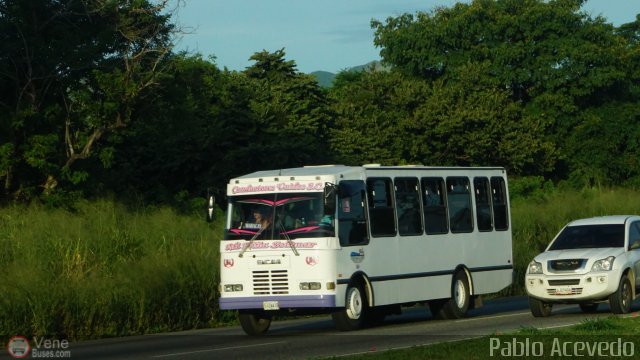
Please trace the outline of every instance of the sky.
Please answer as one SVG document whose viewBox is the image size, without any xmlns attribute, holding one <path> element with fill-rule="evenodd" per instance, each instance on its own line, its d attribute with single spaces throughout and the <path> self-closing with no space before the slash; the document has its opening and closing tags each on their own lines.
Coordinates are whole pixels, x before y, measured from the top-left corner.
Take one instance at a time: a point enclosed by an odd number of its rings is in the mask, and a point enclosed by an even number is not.
<svg viewBox="0 0 640 360">
<path fill-rule="evenodd" d="M 306 73 L 323 70 L 335 73 L 341 70 L 379 60 L 379 49 L 374 46 L 374 32 L 370 25 L 372 19 L 384 22 L 386 18 L 419 11 L 429 11 L 437 7 L 450 7 L 458 1 L 451 0 L 235 0 L 174 0 L 174 5 L 179 2 L 173 21 L 186 32 L 178 39 L 176 50 L 185 50 L 192 53 L 199 53 L 206 58 L 214 56 L 214 61 L 219 68 L 241 71 L 254 64 L 248 58 L 255 53 L 264 50 L 274 52 L 284 48 L 286 60 L 294 60 L 299 71 Z M 640 14 L 640 0 L 588 0 L 582 9 L 593 16 L 602 16 L 615 26 L 634 21 L 636 14 Z"/>
</svg>

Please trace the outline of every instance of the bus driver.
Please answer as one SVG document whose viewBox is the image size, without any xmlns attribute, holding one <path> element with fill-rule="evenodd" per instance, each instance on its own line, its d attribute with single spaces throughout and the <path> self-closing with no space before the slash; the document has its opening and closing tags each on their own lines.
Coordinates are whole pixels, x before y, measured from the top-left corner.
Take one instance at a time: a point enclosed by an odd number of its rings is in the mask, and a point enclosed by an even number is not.
<svg viewBox="0 0 640 360">
<path fill-rule="evenodd" d="M 253 215 L 255 219 L 255 223 L 260 224 L 260 229 L 263 231 L 268 228 L 271 224 L 271 220 L 270 211 L 267 209 L 263 207 L 256 207 L 253 212 Z"/>
</svg>

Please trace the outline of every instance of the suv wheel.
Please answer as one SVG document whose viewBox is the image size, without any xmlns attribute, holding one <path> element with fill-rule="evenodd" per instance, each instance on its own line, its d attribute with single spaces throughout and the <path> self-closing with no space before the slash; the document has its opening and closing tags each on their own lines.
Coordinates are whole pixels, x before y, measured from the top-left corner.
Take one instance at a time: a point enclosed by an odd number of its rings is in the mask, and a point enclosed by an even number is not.
<svg viewBox="0 0 640 360">
<path fill-rule="evenodd" d="M 617 290 L 613 294 L 609 296 L 609 301 L 612 312 L 616 314 L 624 314 L 630 312 L 631 308 L 632 298 L 633 294 L 632 293 L 631 282 L 626 274 L 621 277 L 619 285 Z"/>
<path fill-rule="evenodd" d="M 546 317 L 550 315 L 552 310 L 552 303 L 547 303 L 535 298 L 529 296 L 529 304 L 531 312 L 534 317 Z"/>
</svg>

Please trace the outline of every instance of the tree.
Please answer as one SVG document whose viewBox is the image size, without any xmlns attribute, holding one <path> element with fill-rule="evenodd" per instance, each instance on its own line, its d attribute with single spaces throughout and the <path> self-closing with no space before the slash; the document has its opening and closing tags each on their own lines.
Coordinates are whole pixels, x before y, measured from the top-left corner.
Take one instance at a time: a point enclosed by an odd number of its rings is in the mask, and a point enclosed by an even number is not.
<svg viewBox="0 0 640 360">
<path fill-rule="evenodd" d="M 254 169 L 275 168 L 325 163 L 330 158 L 327 149 L 327 132 L 332 126 L 333 118 L 328 109 L 326 95 L 319 86 L 313 76 L 299 73 L 294 62 L 285 60 L 284 48 L 272 53 L 265 51 L 255 53 L 250 59 L 256 62 L 243 72 L 255 85 L 256 92 L 250 106 L 256 117 L 257 123 L 256 135 L 248 146 L 252 149 Z"/>
<path fill-rule="evenodd" d="M 441 81 L 444 87 L 466 87 L 470 69 L 482 69 L 482 86 L 474 91 L 490 89 L 489 94 L 506 93 L 521 110 L 519 115 L 509 121 L 519 123 L 512 128 L 535 130 L 535 132 L 514 132 L 512 143 L 545 151 L 542 167 L 535 157 L 523 163 L 528 165 L 520 168 L 523 173 L 545 173 L 559 178 L 567 176 L 577 164 L 569 157 L 577 152 L 567 140 L 583 118 L 582 114 L 604 106 L 611 101 L 632 101 L 633 77 L 629 60 L 635 58 L 629 39 L 633 38 L 633 27 L 625 27 L 627 38 L 616 33 L 615 28 L 600 17 L 594 19 L 579 10 L 585 0 L 475 0 L 469 4 L 459 3 L 450 8 L 439 8 L 429 13 L 406 14 L 387 19 L 385 24 L 375 21 L 371 24 L 375 30 L 375 45 L 380 46 L 383 60 L 404 74 L 432 82 Z M 613 117 L 624 117 L 631 122 L 630 114 L 607 107 Z M 559 172 L 563 163 L 568 165 L 568 172 Z M 549 147 L 549 139 L 556 144 Z"/>
<path fill-rule="evenodd" d="M 143 194 L 145 198 L 163 202 L 171 202 L 175 194 L 203 195 L 207 188 L 215 194 L 225 195 L 228 179 L 250 172 L 270 168 L 290 167 L 323 163 L 328 159 L 326 132 L 333 120 L 328 111 L 325 94 L 311 76 L 297 73 L 294 62 L 284 59 L 284 50 L 273 53 L 260 52 L 251 57 L 257 63 L 242 72 L 220 71 L 214 63 L 203 59 L 199 55 L 175 54 L 168 61 L 169 69 L 161 78 L 154 97 L 138 103 L 133 116 L 140 120 L 131 126 L 124 141 L 116 149 L 114 167 L 120 179 L 111 179 L 108 186 L 126 193 Z M 130 188 L 122 188 L 120 184 L 125 184 Z"/>
<path fill-rule="evenodd" d="M 250 108 L 250 103 L 255 96 L 255 84 L 241 73 L 219 70 L 213 62 L 203 59 L 199 56 L 180 53 L 171 56 L 167 63 L 169 69 L 158 79 L 159 84 L 154 93 L 154 97 L 148 97 L 138 103 L 133 116 L 138 120 L 127 131 L 127 135 L 116 148 L 114 154 L 114 168 L 117 178 L 110 178 L 108 187 L 127 194 L 141 195 L 147 200 L 166 203 L 174 200 L 174 194 L 183 193 L 192 196 L 202 196 L 208 187 L 221 195 L 226 192 L 226 182 L 240 171 L 244 171 L 254 163 L 257 154 L 251 152 L 257 130 L 257 120 Z"/>
<path fill-rule="evenodd" d="M 330 92 L 337 118 L 335 127 L 331 132 L 331 150 L 336 161 L 349 165 L 357 165 L 369 163 L 397 164 L 420 163 L 426 160 L 422 151 L 411 147 L 406 135 L 406 119 L 412 118 L 416 108 L 428 98 L 429 90 L 425 83 L 418 80 L 406 79 L 397 72 L 361 72 L 358 77 L 338 75 L 336 84 Z"/>
<path fill-rule="evenodd" d="M 163 13 L 168 1 L 154 3 L 144 0 L 127 1 L 109 0 L 62 1 L 44 0 L 25 1 L 5 0 L 0 3 L 0 26 L 3 48 L 0 55 L 2 128 L 10 130 L 0 140 L 0 175 L 4 180 L 4 195 L 18 198 L 36 195 L 40 186 L 46 194 L 53 191 L 60 180 L 79 183 L 89 175 L 84 171 L 74 169 L 76 161 L 95 157 L 101 141 L 105 135 L 128 125 L 135 104 L 155 82 L 157 74 L 162 72 L 162 61 L 171 48 L 171 36 L 176 29 L 169 22 L 170 14 Z M 99 154 L 104 163 L 108 165 L 109 151 Z"/>
<path fill-rule="evenodd" d="M 504 165 L 509 171 L 522 172 L 528 167 L 544 170 L 550 163 L 549 157 L 554 151 L 553 145 L 535 137 L 536 129 L 528 126 L 541 125 L 530 121 L 517 121 L 522 117 L 521 110 L 506 91 L 498 91 L 482 83 L 484 68 L 469 69 L 465 73 L 464 81 L 446 85 L 443 81 L 430 82 L 425 80 L 407 77 L 398 72 L 372 72 L 335 87 L 331 94 L 335 101 L 338 118 L 336 129 L 332 132 L 332 148 L 339 162 L 350 164 L 372 163 L 475 166 Z"/>
</svg>

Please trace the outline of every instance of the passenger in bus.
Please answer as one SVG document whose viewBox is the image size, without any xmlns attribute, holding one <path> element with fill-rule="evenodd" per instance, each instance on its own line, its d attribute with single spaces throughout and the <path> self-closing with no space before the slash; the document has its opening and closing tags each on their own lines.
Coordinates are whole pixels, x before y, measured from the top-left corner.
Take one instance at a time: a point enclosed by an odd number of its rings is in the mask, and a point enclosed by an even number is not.
<svg viewBox="0 0 640 360">
<path fill-rule="evenodd" d="M 284 215 L 284 227 L 288 230 L 299 228 L 307 225 L 307 221 L 312 218 L 307 214 L 303 205 L 295 205 L 285 211 L 286 215 Z"/>
<path fill-rule="evenodd" d="M 254 209 L 253 214 L 256 223 L 261 225 L 260 226 L 260 230 L 261 228 L 263 232 L 265 230 L 271 225 L 271 214 L 270 212 L 267 208 L 263 207 L 258 207 Z"/>
<path fill-rule="evenodd" d="M 433 187 L 429 186 L 426 191 L 426 205 L 429 206 L 436 206 L 440 205 L 440 197 L 437 193 L 433 188 Z"/>
<path fill-rule="evenodd" d="M 329 215 L 321 215 L 321 217 L 319 221 L 318 220 L 318 225 L 322 226 L 333 227 L 333 216 Z"/>
</svg>

